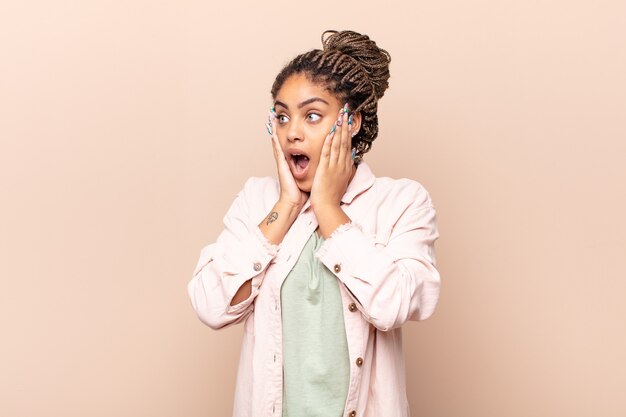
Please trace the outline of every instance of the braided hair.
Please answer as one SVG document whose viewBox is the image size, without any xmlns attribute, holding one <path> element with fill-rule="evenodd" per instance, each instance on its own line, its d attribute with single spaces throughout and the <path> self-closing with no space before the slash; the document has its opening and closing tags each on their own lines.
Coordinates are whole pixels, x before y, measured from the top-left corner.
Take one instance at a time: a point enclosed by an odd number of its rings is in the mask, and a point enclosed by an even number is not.
<svg viewBox="0 0 626 417">
<path fill-rule="evenodd" d="M 378 134 L 377 103 L 388 87 L 390 56 L 388 52 L 380 48 L 368 36 L 349 30 L 342 31 L 326 30 L 321 37 L 323 49 L 314 49 L 297 56 L 286 65 L 277 76 L 271 89 L 271 97 L 275 100 L 278 92 L 286 80 L 294 74 L 305 74 L 312 82 L 322 84 L 343 103 L 347 102 L 354 113 L 361 112 L 362 121 L 360 130 L 352 139 L 352 147 L 356 148 L 355 164 L 359 164 L 365 154 L 371 149 L 372 143 Z M 331 34 L 325 39 L 327 33 Z"/>
</svg>

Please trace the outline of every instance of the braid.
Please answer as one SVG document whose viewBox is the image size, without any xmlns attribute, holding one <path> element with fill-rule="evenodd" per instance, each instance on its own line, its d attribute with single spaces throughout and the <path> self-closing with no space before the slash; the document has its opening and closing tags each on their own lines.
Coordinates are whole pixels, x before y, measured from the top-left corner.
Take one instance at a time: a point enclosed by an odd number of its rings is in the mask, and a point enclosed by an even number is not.
<svg viewBox="0 0 626 417">
<path fill-rule="evenodd" d="M 326 30 L 321 37 L 323 49 L 314 49 L 297 56 L 283 68 L 276 78 L 271 90 L 272 97 L 275 99 L 278 92 L 287 78 L 298 73 L 304 73 L 314 82 L 323 83 L 342 102 L 347 102 L 354 113 L 360 112 L 362 119 L 361 128 L 352 139 L 352 146 L 356 149 L 355 164 L 361 163 L 364 154 L 370 150 L 373 142 L 378 135 L 377 103 L 388 87 L 390 56 L 388 52 L 380 48 L 367 36 L 351 31 Z M 328 33 L 332 34 L 325 38 Z"/>
</svg>

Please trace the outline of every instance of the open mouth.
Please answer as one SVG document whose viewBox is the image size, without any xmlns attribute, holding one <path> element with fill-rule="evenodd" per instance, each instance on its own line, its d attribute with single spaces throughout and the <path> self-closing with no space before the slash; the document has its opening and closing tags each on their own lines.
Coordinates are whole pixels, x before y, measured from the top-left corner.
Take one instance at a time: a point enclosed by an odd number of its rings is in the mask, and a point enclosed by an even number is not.
<svg viewBox="0 0 626 417">
<path fill-rule="evenodd" d="M 291 163 L 292 173 L 296 179 L 303 179 L 306 175 L 308 166 L 310 162 L 308 156 L 301 154 L 293 154 L 290 159 Z"/>
</svg>

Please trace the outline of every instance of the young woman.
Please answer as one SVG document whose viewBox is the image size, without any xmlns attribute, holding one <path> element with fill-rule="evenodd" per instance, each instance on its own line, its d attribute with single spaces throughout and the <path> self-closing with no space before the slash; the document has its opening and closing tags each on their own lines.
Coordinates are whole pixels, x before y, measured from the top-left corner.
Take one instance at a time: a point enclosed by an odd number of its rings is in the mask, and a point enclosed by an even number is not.
<svg viewBox="0 0 626 417">
<path fill-rule="evenodd" d="M 424 320 L 432 314 L 439 299 L 440 277 L 435 265 L 434 244 L 438 237 L 435 208 L 427 190 L 415 180 L 376 177 L 362 158 L 378 134 L 377 103 L 388 86 L 390 55 L 367 36 L 352 31 L 327 31 L 322 34 L 323 50 L 314 49 L 296 57 L 280 71 L 272 88 L 273 105 L 267 124 L 279 177 L 250 177 L 224 217 L 224 229 L 215 242 L 203 248 L 187 291 L 200 320 L 215 330 L 243 322 L 244 330 L 233 411 L 235 417 L 287 416 L 292 417 L 409 417 L 400 326 L 409 320 Z"/>
</svg>

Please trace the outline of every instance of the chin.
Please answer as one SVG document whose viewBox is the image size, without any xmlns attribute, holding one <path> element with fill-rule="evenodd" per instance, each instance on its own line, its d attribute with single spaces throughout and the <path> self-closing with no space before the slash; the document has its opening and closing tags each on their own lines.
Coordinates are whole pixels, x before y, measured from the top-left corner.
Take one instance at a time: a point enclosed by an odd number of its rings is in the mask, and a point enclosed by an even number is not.
<svg viewBox="0 0 626 417">
<path fill-rule="evenodd" d="M 311 192 L 312 186 L 308 181 L 304 182 L 305 181 L 296 181 L 296 183 L 299 189 L 304 192 L 309 193 Z"/>
</svg>

